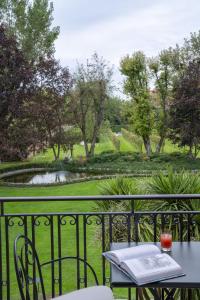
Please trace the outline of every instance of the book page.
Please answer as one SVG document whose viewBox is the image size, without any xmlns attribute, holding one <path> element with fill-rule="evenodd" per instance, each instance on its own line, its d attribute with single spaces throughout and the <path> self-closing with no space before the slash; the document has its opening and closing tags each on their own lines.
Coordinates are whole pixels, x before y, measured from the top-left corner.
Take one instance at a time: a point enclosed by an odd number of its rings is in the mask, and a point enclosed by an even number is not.
<svg viewBox="0 0 200 300">
<path fill-rule="evenodd" d="M 123 262 L 122 261 L 121 267 L 127 271 L 139 284 L 142 284 L 148 282 L 158 281 L 171 277 L 177 276 L 182 274 L 182 269 L 178 263 L 168 255 L 166 254 L 155 254 L 157 255 L 136 258 L 134 259 L 130 259 Z"/>
<path fill-rule="evenodd" d="M 111 251 L 104 253 L 104 256 L 109 259 L 115 262 L 119 265 L 123 262 L 122 261 L 146 256 L 150 256 L 156 254 L 161 253 L 160 249 L 156 246 L 151 244 L 147 244 L 143 245 L 140 245 L 132 247 L 125 248 L 117 250 Z"/>
</svg>

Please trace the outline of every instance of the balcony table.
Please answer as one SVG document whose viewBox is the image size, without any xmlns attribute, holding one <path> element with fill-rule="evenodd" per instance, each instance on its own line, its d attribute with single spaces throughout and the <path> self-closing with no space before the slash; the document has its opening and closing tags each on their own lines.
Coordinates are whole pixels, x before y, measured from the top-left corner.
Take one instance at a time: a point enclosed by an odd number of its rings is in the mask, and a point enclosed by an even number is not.
<svg viewBox="0 0 200 300">
<path fill-rule="evenodd" d="M 168 300 L 173 299 L 177 288 L 186 288 L 190 289 L 195 288 L 200 288 L 200 242 L 193 241 L 189 242 L 173 242 L 172 250 L 170 254 L 181 266 L 185 275 L 183 276 L 158 282 L 150 283 L 140 286 L 136 285 L 133 281 L 122 272 L 118 268 L 111 264 L 111 287 L 122 288 L 134 288 L 143 287 L 148 288 L 156 300 L 164 299 Z M 148 244 L 146 243 L 111 243 L 111 250 L 115 250 L 141 244 Z M 161 299 L 156 288 L 162 288 L 163 292 L 166 296 L 166 298 L 163 294 Z M 160 247 L 160 243 L 147 243 L 150 244 L 154 244 Z"/>
</svg>

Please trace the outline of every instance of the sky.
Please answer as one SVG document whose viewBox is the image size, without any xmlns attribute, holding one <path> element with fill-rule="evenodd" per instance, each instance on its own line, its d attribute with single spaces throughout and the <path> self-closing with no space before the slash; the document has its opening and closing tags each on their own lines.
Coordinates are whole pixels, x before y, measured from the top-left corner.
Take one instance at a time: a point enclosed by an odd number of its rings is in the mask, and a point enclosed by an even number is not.
<svg viewBox="0 0 200 300">
<path fill-rule="evenodd" d="M 190 32 L 200 31 L 200 0 L 53 0 L 54 6 L 54 24 L 60 26 L 60 34 L 55 44 L 56 50 L 56 58 L 60 60 L 63 66 L 68 66 L 71 70 L 75 69 L 77 60 L 83 62 L 92 55 L 95 51 L 113 66 L 114 64 L 114 79 L 116 83 L 122 81 L 119 70 L 120 59 L 127 54 L 131 55 L 134 51 L 141 50 L 149 57 L 158 55 L 161 50 L 170 46 L 183 43 L 183 39 L 189 37 Z"/>
</svg>

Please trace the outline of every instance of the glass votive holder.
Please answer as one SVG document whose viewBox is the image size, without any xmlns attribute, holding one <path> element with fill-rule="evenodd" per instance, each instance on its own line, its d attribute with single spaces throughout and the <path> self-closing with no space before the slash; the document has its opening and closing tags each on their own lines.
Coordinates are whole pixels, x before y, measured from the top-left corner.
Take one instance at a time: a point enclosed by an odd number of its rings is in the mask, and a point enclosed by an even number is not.
<svg viewBox="0 0 200 300">
<path fill-rule="evenodd" d="M 171 251 L 172 247 L 172 235 L 171 233 L 166 231 L 167 232 L 162 232 L 160 236 L 160 240 L 161 248 L 162 251 L 167 252 Z"/>
</svg>

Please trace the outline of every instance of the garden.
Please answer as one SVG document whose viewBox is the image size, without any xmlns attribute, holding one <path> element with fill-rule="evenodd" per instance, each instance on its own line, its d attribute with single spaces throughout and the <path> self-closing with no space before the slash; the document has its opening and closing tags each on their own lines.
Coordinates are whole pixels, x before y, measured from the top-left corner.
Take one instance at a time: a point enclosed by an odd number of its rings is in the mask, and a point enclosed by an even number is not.
<svg viewBox="0 0 200 300">
<path fill-rule="evenodd" d="M 10 0 L 0 2 L 0 201 L 0 300 L 20 300 L 14 268 L 13 253 L 13 241 L 19 233 L 29 236 L 38 250 L 41 262 L 65 256 L 83 257 L 91 263 L 103 285 L 110 285 L 110 273 L 109 265 L 102 256 L 102 252 L 108 250 L 111 242 L 158 242 L 161 231 L 166 227 L 172 232 L 174 241 L 200 241 L 200 90 L 200 32 L 193 33 L 179 45 L 163 49 L 151 58 L 144 51 L 136 51 L 119 59 L 118 71 L 123 80 L 120 84 L 112 83 L 116 71 L 111 64 L 96 52 L 84 61 L 78 61 L 73 69 L 61 63 L 55 56 L 55 44 L 61 29 L 53 23 L 53 5 L 49 0 L 18 1 Z M 51 263 L 48 270 L 44 271 L 45 287 L 47 299 L 94 283 L 85 265 L 59 263 L 55 265 Z M 125 299 L 150 300 L 149 291 L 139 288 L 137 292 L 129 290 L 114 289 L 114 296 Z M 187 300 L 187 291 L 176 290 L 176 299 Z M 196 300 L 200 298 L 199 291 L 195 288 L 192 292 L 192 299 Z M 32 290 L 34 279 L 28 277 L 28 291 Z M 123 96 L 118 92 L 123 89 Z"/>
</svg>

